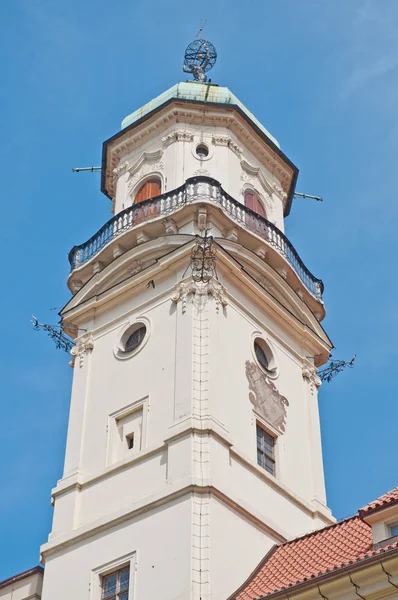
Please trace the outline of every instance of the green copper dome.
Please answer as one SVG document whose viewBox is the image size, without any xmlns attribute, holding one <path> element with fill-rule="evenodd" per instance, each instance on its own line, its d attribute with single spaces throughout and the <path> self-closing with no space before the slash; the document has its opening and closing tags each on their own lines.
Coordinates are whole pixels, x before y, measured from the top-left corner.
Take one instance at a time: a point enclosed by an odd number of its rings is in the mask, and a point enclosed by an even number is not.
<svg viewBox="0 0 398 600">
<path fill-rule="evenodd" d="M 193 82 L 181 82 L 176 84 L 160 95 L 126 117 L 122 122 L 121 129 L 126 128 L 146 115 L 172 99 L 180 99 L 184 100 L 215 104 L 224 104 L 233 105 L 239 107 L 252 122 L 280 149 L 280 146 L 278 142 L 256 118 L 239 100 L 228 88 L 212 84 Z"/>
</svg>

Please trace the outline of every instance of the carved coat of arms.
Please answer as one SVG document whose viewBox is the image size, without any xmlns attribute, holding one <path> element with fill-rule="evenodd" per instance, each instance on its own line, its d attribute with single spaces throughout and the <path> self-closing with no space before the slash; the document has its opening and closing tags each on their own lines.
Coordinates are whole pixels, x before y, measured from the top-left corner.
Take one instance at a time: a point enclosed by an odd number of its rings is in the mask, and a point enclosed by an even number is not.
<svg viewBox="0 0 398 600">
<path fill-rule="evenodd" d="M 285 432 L 287 413 L 287 408 L 289 404 L 288 400 L 280 394 L 273 382 L 268 378 L 254 362 L 246 361 L 246 376 L 248 380 L 250 389 L 249 398 L 251 402 L 260 415 L 270 424 L 282 432 Z"/>
</svg>

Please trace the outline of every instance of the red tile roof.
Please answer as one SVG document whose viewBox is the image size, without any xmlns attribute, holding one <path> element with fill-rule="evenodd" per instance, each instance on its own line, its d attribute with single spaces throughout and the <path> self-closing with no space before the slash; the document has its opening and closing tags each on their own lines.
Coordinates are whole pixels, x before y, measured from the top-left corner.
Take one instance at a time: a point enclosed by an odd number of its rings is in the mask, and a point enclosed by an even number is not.
<svg viewBox="0 0 398 600">
<path fill-rule="evenodd" d="M 397 487 L 383 495 L 374 501 L 366 505 L 366 506 L 359 510 L 359 514 L 361 518 L 377 511 L 388 507 L 393 504 L 398 503 L 398 487 Z"/>
<path fill-rule="evenodd" d="M 294 586 L 327 574 L 365 559 L 398 547 L 398 542 L 378 549 L 373 549 L 372 528 L 362 520 L 358 514 L 338 523 L 277 546 L 270 551 L 245 583 L 231 598 L 238 600 L 253 600 Z"/>
</svg>

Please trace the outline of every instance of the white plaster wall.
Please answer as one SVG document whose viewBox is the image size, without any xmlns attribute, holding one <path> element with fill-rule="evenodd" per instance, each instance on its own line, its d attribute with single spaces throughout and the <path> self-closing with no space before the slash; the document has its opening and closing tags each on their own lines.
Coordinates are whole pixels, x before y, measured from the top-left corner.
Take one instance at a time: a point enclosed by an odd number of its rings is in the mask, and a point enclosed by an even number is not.
<svg viewBox="0 0 398 600">
<path fill-rule="evenodd" d="M 245 296 L 228 282 L 226 286 L 235 298 L 242 303 L 240 307 L 233 302 L 221 313 L 211 312 L 210 337 L 211 374 L 210 383 L 211 413 L 215 418 L 223 423 L 230 435 L 235 447 L 250 460 L 256 462 L 256 420 L 249 397 L 249 383 L 245 372 L 246 361 L 255 362 L 253 340 L 257 335 L 266 339 L 273 350 L 279 374 L 273 381 L 279 392 L 289 400 L 285 432 L 278 435 L 276 447 L 277 477 L 280 482 L 306 501 L 311 502 L 317 490 L 319 500 L 325 502 L 325 494 L 319 428 L 313 420 L 317 416 L 316 395 L 312 398 L 313 414 L 309 415 L 309 408 L 307 404 L 307 385 L 302 378 L 302 364 L 296 354 L 297 350 L 302 353 L 296 342 Z M 315 468 L 311 460 L 311 454 L 314 458 Z"/>
<path fill-rule="evenodd" d="M 244 582 L 275 542 L 272 537 L 245 519 L 241 518 L 239 514 L 216 498 L 212 498 L 210 505 L 211 543 L 210 553 L 211 575 L 211 588 L 212 598 L 226 600 Z M 243 545 L 241 540 L 245 540 Z"/>
<path fill-rule="evenodd" d="M 65 600 L 84 598 L 88 600 L 98 600 L 98 581 L 91 572 L 101 566 L 135 552 L 136 556 L 136 570 L 134 574 L 134 589 L 131 594 L 130 598 L 150 598 L 169 599 L 190 597 L 191 550 L 191 499 L 188 497 L 152 511 L 69 547 L 63 549 L 47 558 L 42 600 Z"/>
</svg>

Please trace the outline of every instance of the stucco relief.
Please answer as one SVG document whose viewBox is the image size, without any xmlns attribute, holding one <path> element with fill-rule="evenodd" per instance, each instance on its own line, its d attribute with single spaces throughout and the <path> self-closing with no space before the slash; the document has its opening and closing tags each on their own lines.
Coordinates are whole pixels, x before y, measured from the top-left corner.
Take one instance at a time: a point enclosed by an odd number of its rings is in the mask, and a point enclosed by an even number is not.
<svg viewBox="0 0 398 600">
<path fill-rule="evenodd" d="M 164 170 L 164 166 L 163 162 L 149 163 L 145 162 L 140 169 L 133 174 L 130 174 L 127 185 L 130 193 L 137 183 L 146 176 L 152 173 L 162 171 Z"/>
<path fill-rule="evenodd" d="M 309 383 L 310 387 L 311 395 L 313 395 L 315 390 L 315 389 L 319 388 L 322 384 L 322 383 L 321 379 L 317 376 L 317 371 L 316 367 L 313 367 L 303 366 L 302 371 L 302 375 L 305 380 Z"/>
<path fill-rule="evenodd" d="M 233 139 L 228 136 L 218 135 L 213 135 L 212 140 L 213 145 L 218 146 L 224 146 L 229 148 L 239 157 L 240 157 L 243 151 L 241 147 L 232 140 Z"/>
<path fill-rule="evenodd" d="M 225 289 L 222 285 L 214 281 L 210 281 L 209 283 L 205 283 L 191 281 L 187 283 L 181 282 L 177 287 L 171 298 L 172 302 L 176 304 L 181 300 L 182 306 L 182 314 L 186 312 L 188 298 L 191 294 L 199 304 L 202 305 L 210 298 L 214 298 L 217 313 L 219 314 L 220 306 L 225 307 L 227 306 L 228 302 Z"/>
<path fill-rule="evenodd" d="M 170 133 L 162 138 L 162 142 L 166 147 L 173 143 L 177 141 L 184 141 L 189 142 L 193 141 L 194 137 L 194 133 L 191 131 L 181 130 L 177 130 Z"/>
<path fill-rule="evenodd" d="M 70 352 L 72 357 L 69 363 L 70 366 L 73 367 L 75 366 L 75 362 L 78 357 L 79 360 L 79 367 L 82 368 L 84 364 L 84 360 L 87 353 L 92 351 L 94 347 L 93 338 L 91 333 L 87 333 L 79 340 L 78 344 L 73 347 Z"/>
<path fill-rule="evenodd" d="M 254 189 L 261 187 L 263 191 L 261 195 L 265 202 L 268 208 L 272 211 L 273 207 L 274 201 L 272 197 L 273 188 L 269 182 L 266 179 L 259 167 L 254 167 L 242 159 L 241 164 L 242 169 L 240 177 L 241 181 L 250 184 Z"/>
<path fill-rule="evenodd" d="M 287 408 L 289 404 L 288 400 L 280 394 L 275 385 L 261 370 L 255 363 L 248 360 L 246 363 L 246 374 L 249 384 L 249 399 L 259 414 L 271 425 L 283 433 L 285 432 L 287 413 Z"/>
</svg>

